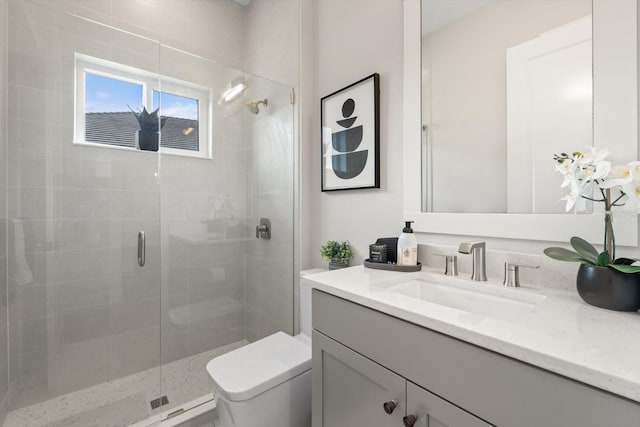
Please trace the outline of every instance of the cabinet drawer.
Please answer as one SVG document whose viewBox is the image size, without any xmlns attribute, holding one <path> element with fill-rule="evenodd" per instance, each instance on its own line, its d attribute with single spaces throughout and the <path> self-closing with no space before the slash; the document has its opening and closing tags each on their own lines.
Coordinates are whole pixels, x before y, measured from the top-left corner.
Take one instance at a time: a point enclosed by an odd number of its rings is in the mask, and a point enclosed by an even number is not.
<svg viewBox="0 0 640 427">
<path fill-rule="evenodd" d="M 492 424 L 503 427 L 534 427 L 547 426 L 570 427 L 640 427 L 640 404 L 481 348 L 314 289 L 313 300 L 313 328 L 437 395 Z"/>
<path fill-rule="evenodd" d="M 417 416 L 417 421 L 414 427 L 490 427 L 492 426 L 471 414 L 457 407 L 433 394 L 410 382 L 407 382 L 407 414 Z"/>
</svg>

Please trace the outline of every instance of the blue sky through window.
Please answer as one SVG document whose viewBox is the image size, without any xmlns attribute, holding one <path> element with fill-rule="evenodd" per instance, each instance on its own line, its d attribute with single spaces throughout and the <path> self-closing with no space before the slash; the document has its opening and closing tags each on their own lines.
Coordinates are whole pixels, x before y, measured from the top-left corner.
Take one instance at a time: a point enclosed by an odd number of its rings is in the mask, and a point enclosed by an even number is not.
<svg viewBox="0 0 640 427">
<path fill-rule="evenodd" d="M 128 112 L 130 107 L 137 111 L 142 110 L 143 88 L 142 84 L 133 83 L 92 73 L 86 71 L 85 76 L 85 113 L 110 112 Z M 153 90 L 153 106 L 146 108 L 150 111 L 154 110 L 162 104 L 161 115 L 187 119 L 198 120 L 198 100 L 169 93 Z"/>
<path fill-rule="evenodd" d="M 187 119 L 198 120 L 198 100 L 165 92 L 161 92 L 154 90 L 153 93 L 153 107 L 154 111 L 160 104 L 161 106 L 160 115 Z"/>
<path fill-rule="evenodd" d="M 85 74 L 85 110 L 87 113 L 104 112 L 126 112 L 130 111 L 128 105 L 135 110 L 141 109 L 142 105 L 142 85 L 87 72 Z"/>
</svg>

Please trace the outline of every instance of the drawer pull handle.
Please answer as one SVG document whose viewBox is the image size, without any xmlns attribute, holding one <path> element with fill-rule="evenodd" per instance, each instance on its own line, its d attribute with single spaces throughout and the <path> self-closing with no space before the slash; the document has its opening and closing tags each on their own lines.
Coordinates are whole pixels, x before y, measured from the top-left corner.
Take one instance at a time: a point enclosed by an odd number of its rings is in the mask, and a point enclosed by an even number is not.
<svg viewBox="0 0 640 427">
<path fill-rule="evenodd" d="M 413 427 L 417 421 L 417 417 L 413 415 L 408 415 L 403 418 L 403 422 L 405 427 Z"/>
<path fill-rule="evenodd" d="M 383 405 L 384 411 L 388 414 L 392 414 L 396 408 L 397 406 L 397 402 L 394 400 L 390 400 L 392 401 L 385 402 Z"/>
</svg>

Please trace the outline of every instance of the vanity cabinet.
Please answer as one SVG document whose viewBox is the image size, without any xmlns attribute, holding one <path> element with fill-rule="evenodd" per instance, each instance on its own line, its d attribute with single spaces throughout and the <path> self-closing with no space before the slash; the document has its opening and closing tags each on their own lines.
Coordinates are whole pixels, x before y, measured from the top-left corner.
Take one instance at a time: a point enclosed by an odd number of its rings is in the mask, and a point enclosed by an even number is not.
<svg viewBox="0 0 640 427">
<path fill-rule="evenodd" d="M 313 373 L 317 369 L 321 378 L 322 398 L 322 411 L 312 411 L 315 426 L 332 427 L 379 427 L 402 426 L 406 403 L 405 391 L 406 387 L 404 378 L 377 364 L 342 345 L 319 333 L 313 332 Z"/>
<path fill-rule="evenodd" d="M 640 404 L 604 391 L 389 315 L 318 290 L 313 290 L 313 427 L 392 427 L 396 426 L 445 427 L 604 427 L 640 427 Z M 396 406 L 390 414 L 386 413 L 384 403 L 394 402 Z M 415 423 L 407 417 L 416 416 Z"/>
<path fill-rule="evenodd" d="M 313 410 L 314 426 L 331 427 L 389 427 L 393 426 L 420 427 L 490 427 L 490 425 L 365 357 L 318 332 L 313 332 L 314 347 L 313 354 L 314 361 L 313 372 L 318 374 L 316 379 L 320 388 L 322 399 L 321 410 Z"/>
</svg>

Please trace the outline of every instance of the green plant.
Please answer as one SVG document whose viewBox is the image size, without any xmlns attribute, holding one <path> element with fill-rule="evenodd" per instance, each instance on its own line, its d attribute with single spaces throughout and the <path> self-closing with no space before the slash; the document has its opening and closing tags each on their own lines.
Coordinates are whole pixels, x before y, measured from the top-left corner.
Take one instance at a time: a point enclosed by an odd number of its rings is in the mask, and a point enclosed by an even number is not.
<svg viewBox="0 0 640 427">
<path fill-rule="evenodd" d="M 321 246 L 320 251 L 321 256 L 329 261 L 334 260 L 346 261 L 352 258 L 353 254 L 348 241 L 339 242 L 334 240 L 330 240 Z"/>
<path fill-rule="evenodd" d="M 607 250 L 600 253 L 589 243 L 582 238 L 574 236 L 570 239 L 570 243 L 574 251 L 559 247 L 551 247 L 544 250 L 545 255 L 551 258 L 562 261 L 571 262 L 576 262 L 603 267 L 610 267 L 624 273 L 636 273 L 640 272 L 640 265 L 631 265 L 639 260 L 623 257 L 610 261 L 610 256 Z"/>
<path fill-rule="evenodd" d="M 142 131 L 154 131 L 156 132 L 163 128 L 166 122 L 167 117 L 158 117 L 159 108 L 149 113 L 144 106 L 141 111 L 136 111 L 129 107 L 132 112 L 136 118 Z"/>
</svg>

